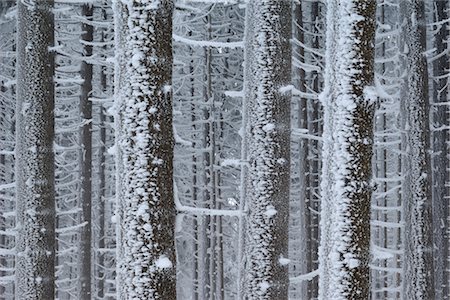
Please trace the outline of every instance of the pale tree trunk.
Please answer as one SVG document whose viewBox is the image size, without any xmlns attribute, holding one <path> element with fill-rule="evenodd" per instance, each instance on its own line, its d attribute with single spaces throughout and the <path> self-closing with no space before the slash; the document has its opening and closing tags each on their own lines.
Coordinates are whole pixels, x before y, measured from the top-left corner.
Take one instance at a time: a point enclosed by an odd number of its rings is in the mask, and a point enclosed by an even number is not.
<svg viewBox="0 0 450 300">
<path fill-rule="evenodd" d="M 245 95 L 248 107 L 248 118 L 245 127 L 245 136 L 248 149 L 248 172 L 246 178 L 246 205 L 248 209 L 246 219 L 246 229 L 244 235 L 245 270 L 244 279 L 244 299 L 288 299 L 288 271 L 286 260 L 288 253 L 289 182 L 290 157 L 290 92 L 283 89 L 290 83 L 291 57 L 290 39 L 291 35 L 291 1 L 281 0 L 258 1 L 252 0 L 247 3 L 246 54 L 245 66 L 246 70 Z"/>
<path fill-rule="evenodd" d="M 319 292 L 319 299 L 368 299 L 370 291 L 369 272 L 370 206 L 372 190 L 371 179 L 371 161 L 372 157 L 374 104 L 376 97 L 373 86 L 374 74 L 374 44 L 376 0 L 329 0 L 327 8 L 327 45 L 325 91 L 321 98 L 324 106 L 324 133 L 322 185 L 322 205 Z"/>
<path fill-rule="evenodd" d="M 53 151 L 54 129 L 54 87 L 53 83 L 54 65 L 53 55 L 48 50 L 54 43 L 54 19 L 52 11 L 54 1 L 48 0 L 26 2 L 18 1 L 18 21 L 17 94 L 16 137 L 17 226 L 18 230 L 16 249 L 16 299 L 54 299 L 55 281 L 54 269 L 55 253 L 55 208 L 54 185 L 54 155 Z"/>
<path fill-rule="evenodd" d="M 80 238 L 79 271 L 79 285 L 78 290 L 79 292 L 78 299 L 83 300 L 91 298 L 91 251 L 92 247 L 91 242 L 92 216 L 91 218 L 92 198 L 92 103 L 89 99 L 92 92 L 92 83 L 93 69 L 92 64 L 82 60 L 80 74 L 84 81 L 81 87 L 80 108 L 82 124 L 80 135 L 81 190 L 81 203 L 82 209 L 81 214 L 81 222 L 85 224 L 81 227 Z M 93 42 L 93 26 L 84 21 L 81 27 L 83 32 L 81 36 L 81 41 L 88 42 L 84 45 L 83 56 L 87 60 L 92 54 L 92 45 L 88 44 Z M 86 4 L 82 6 L 82 16 L 88 21 L 92 21 L 93 11 L 93 5 Z"/>
<path fill-rule="evenodd" d="M 405 96 L 402 100 L 402 112 L 405 125 L 406 141 L 405 177 L 403 193 L 403 205 L 405 228 L 405 238 L 404 243 L 405 247 L 403 297 L 410 300 L 419 299 L 434 299 L 433 262 L 433 240 L 431 183 L 430 142 L 428 85 L 427 62 L 424 53 L 426 49 L 426 34 L 424 1 L 419 0 L 401 1 L 401 13 L 405 21 L 404 34 L 407 52 L 407 67 L 408 73 Z"/>
<path fill-rule="evenodd" d="M 433 211 L 434 243 L 435 255 L 434 259 L 435 267 L 435 283 L 436 299 L 449 299 L 450 295 L 449 284 L 449 229 L 450 175 L 449 171 L 450 163 L 448 155 L 449 151 L 450 135 L 450 105 L 448 101 L 449 90 L 447 86 L 449 83 L 448 74 L 450 68 L 448 50 L 448 46 L 449 30 L 447 25 L 441 24 L 437 33 L 434 41 L 438 56 L 433 62 L 433 74 L 434 78 L 433 93 L 434 110 L 432 115 L 435 128 L 432 137 L 433 191 Z M 448 2 L 444 1 L 435 0 L 436 18 L 434 22 L 443 22 L 447 20 L 449 16 L 448 10 L 449 8 Z"/>
<path fill-rule="evenodd" d="M 174 235 L 175 209 L 173 195 L 173 146 L 171 78 L 172 68 L 172 18 L 173 6 L 172 1 L 147 1 L 115 3 L 116 31 L 116 36 L 121 35 L 116 41 L 118 58 L 116 80 L 120 78 L 121 82 L 116 82 L 116 145 L 118 149 L 117 173 L 118 193 L 118 212 L 117 217 L 119 237 L 117 242 L 120 246 L 117 277 L 118 299 L 176 299 L 175 273 L 176 265 Z"/>
</svg>

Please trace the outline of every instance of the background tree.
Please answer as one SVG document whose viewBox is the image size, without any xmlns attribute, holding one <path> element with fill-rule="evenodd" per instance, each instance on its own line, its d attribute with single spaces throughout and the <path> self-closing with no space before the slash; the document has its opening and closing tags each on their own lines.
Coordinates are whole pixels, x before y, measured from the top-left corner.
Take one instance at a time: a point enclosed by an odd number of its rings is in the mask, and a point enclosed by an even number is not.
<svg viewBox="0 0 450 300">
<path fill-rule="evenodd" d="M 424 53 L 426 46 L 425 9 L 424 2 L 416 0 L 401 1 L 402 16 L 405 21 L 404 32 L 404 39 L 407 49 L 406 63 L 408 74 L 402 101 L 402 110 L 404 121 L 406 159 L 404 165 L 405 178 L 403 193 L 403 204 L 405 227 L 405 256 L 404 267 L 403 296 L 409 299 L 434 299 L 433 240 L 431 182 L 430 139 L 429 120 L 428 77 L 427 61 Z"/>
<path fill-rule="evenodd" d="M 431 37 L 434 41 L 434 45 L 436 52 L 432 62 L 433 71 L 432 76 L 432 107 L 430 108 L 432 153 L 432 179 L 433 231 L 434 257 L 435 295 L 436 299 L 449 299 L 450 272 L 449 247 L 450 240 L 449 231 L 449 220 L 450 212 L 449 208 L 450 198 L 450 161 L 448 156 L 450 143 L 450 104 L 448 101 L 449 87 L 448 73 L 450 69 L 448 50 L 448 44 L 449 32 L 447 24 L 449 17 L 449 4 L 445 1 L 434 1 L 433 18 L 433 25 L 430 29 Z"/>
</svg>

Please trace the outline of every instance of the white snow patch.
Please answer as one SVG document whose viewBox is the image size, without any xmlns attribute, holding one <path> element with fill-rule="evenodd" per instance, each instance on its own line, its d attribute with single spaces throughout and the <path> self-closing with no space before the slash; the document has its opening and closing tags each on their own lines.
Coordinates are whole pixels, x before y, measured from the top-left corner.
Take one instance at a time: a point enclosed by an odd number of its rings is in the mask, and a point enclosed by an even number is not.
<svg viewBox="0 0 450 300">
<path fill-rule="evenodd" d="M 156 107 L 152 106 L 151 108 L 150 106 L 149 112 L 150 114 L 154 114 L 158 111 Z"/>
<path fill-rule="evenodd" d="M 270 287 L 270 283 L 266 281 L 262 281 L 259 285 L 260 288 L 263 293 L 267 293 L 266 292 Z"/>
<path fill-rule="evenodd" d="M 221 163 L 220 165 L 224 167 L 226 166 L 230 166 L 239 167 L 240 165 L 241 164 L 239 159 L 224 159 Z"/>
<path fill-rule="evenodd" d="M 156 267 L 161 269 L 170 268 L 173 266 L 172 262 L 164 255 L 162 255 L 155 261 L 155 265 Z"/>
<path fill-rule="evenodd" d="M 377 102 L 378 98 L 378 93 L 377 89 L 373 86 L 366 86 L 364 89 L 363 94 L 364 92 L 364 98 L 369 104 L 373 104 Z"/>
<path fill-rule="evenodd" d="M 112 156 L 114 156 L 117 150 L 117 148 L 115 144 L 114 145 L 107 149 L 107 153 Z"/>
<path fill-rule="evenodd" d="M 291 261 L 290 259 L 286 258 L 285 259 L 282 255 L 279 259 L 279 264 L 283 266 L 288 265 Z"/>
<path fill-rule="evenodd" d="M 273 217 L 277 212 L 277 210 L 273 207 L 275 206 L 270 205 L 266 207 L 266 212 L 265 210 L 264 214 L 269 217 Z"/>
<path fill-rule="evenodd" d="M 275 128 L 275 124 L 271 123 L 269 123 L 265 125 L 262 128 L 262 130 L 266 132 L 270 132 L 274 130 Z"/>
</svg>

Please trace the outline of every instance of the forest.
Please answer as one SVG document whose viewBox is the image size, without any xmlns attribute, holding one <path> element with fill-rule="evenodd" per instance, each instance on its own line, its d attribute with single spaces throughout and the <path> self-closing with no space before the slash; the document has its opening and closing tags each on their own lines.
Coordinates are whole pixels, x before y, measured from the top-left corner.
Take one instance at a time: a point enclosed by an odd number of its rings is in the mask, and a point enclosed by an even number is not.
<svg viewBox="0 0 450 300">
<path fill-rule="evenodd" d="M 450 1 L 444 0 L 0 0 L 0 299 L 33 300 L 145 299 L 180 300 L 450 300 Z"/>
</svg>

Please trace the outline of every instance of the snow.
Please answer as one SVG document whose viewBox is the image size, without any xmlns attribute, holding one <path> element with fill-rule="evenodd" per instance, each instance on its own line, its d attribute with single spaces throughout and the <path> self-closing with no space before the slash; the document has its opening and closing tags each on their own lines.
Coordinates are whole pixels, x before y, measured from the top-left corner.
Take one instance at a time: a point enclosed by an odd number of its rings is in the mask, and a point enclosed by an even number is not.
<svg viewBox="0 0 450 300">
<path fill-rule="evenodd" d="M 172 263 L 166 256 L 162 255 L 155 261 L 155 265 L 156 267 L 161 269 L 170 268 L 174 265 Z"/>
<path fill-rule="evenodd" d="M 290 259 L 282 257 L 280 257 L 278 261 L 279 261 L 280 265 L 284 265 L 282 266 L 288 265 L 291 261 Z"/>
<path fill-rule="evenodd" d="M 268 207 L 267 205 L 266 211 L 264 213 L 266 216 L 271 217 L 275 216 L 277 214 L 277 210 L 273 207 L 275 206 L 270 205 Z"/>
<path fill-rule="evenodd" d="M 354 285 L 353 281 L 359 271 L 364 272 L 369 260 L 369 247 L 364 244 L 366 240 L 359 232 L 369 232 L 369 221 L 368 208 L 363 214 L 362 207 L 370 207 L 370 199 L 367 195 L 371 172 L 361 170 L 370 170 L 370 160 L 364 159 L 361 154 L 353 149 L 365 147 L 370 155 L 372 139 L 370 135 L 356 130 L 360 125 L 355 126 L 361 111 L 367 112 L 367 126 L 371 127 L 370 115 L 373 114 L 373 105 L 378 96 L 371 82 L 362 82 L 361 69 L 365 67 L 364 58 L 355 49 L 367 41 L 362 41 L 357 24 L 365 19 L 360 13 L 369 14 L 368 8 L 358 10 L 357 1 L 348 1 L 327 0 L 326 60 L 325 87 L 319 98 L 324 107 L 323 162 L 321 190 L 322 203 L 321 222 L 321 239 L 319 251 L 320 262 L 319 299 L 324 300 L 330 299 L 341 300 L 352 298 L 369 298 L 368 282 Z M 358 222 L 348 216 L 356 210 L 363 222 Z M 375 8 L 375 1 L 365 4 Z M 354 91 L 358 89 L 363 91 L 362 95 Z M 367 281 L 370 274 L 365 274 Z M 365 34 L 364 39 L 369 38 Z"/>
</svg>

